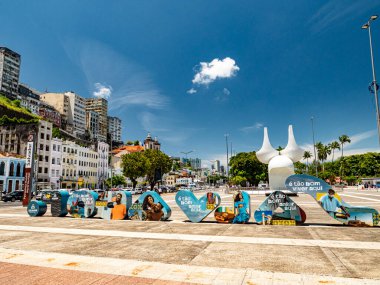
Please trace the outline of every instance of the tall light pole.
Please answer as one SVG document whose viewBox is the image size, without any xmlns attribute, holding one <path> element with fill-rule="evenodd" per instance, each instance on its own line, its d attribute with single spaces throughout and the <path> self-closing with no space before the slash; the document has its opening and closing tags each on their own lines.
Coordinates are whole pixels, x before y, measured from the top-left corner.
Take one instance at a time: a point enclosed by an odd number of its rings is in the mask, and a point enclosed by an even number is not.
<svg viewBox="0 0 380 285">
<path fill-rule="evenodd" d="M 179 153 L 185 154 L 186 161 L 188 161 L 188 154 L 193 153 L 191 152 L 195 152 L 193 150 L 189 151 L 185 152 L 187 151 L 182 151 Z"/>
<path fill-rule="evenodd" d="M 229 161 L 228 146 L 228 140 L 229 134 L 226 134 L 224 135 L 226 139 L 226 151 L 227 163 L 226 167 L 227 173 L 227 181 L 229 181 Z"/>
<path fill-rule="evenodd" d="M 375 97 L 376 111 L 377 121 L 377 125 L 379 140 L 379 145 L 380 143 L 380 116 L 378 100 L 378 86 L 376 80 L 376 76 L 374 63 L 374 59 L 372 43 L 371 24 L 372 22 L 378 18 L 378 16 L 376 15 L 372 15 L 368 21 L 368 22 L 363 25 L 361 29 L 368 29 L 369 35 L 370 50 L 371 60 L 372 69 L 373 81 L 371 85 L 370 86 L 370 90 L 372 93 L 371 87 L 373 88 L 373 92 Z"/>
<path fill-rule="evenodd" d="M 316 172 L 316 176 L 318 176 L 318 167 L 316 159 L 316 149 L 315 142 L 314 127 L 314 118 L 313 116 L 311 117 L 312 131 L 313 142 L 314 154 L 314 160 Z"/>
</svg>

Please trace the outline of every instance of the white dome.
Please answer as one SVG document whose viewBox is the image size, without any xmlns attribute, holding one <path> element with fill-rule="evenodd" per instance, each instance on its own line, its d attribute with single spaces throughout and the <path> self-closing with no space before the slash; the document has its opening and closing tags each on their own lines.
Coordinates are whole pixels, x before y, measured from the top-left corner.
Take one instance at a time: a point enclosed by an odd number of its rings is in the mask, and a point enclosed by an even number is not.
<svg viewBox="0 0 380 285">
<path fill-rule="evenodd" d="M 273 157 L 270 161 L 268 166 L 269 172 L 271 169 L 280 168 L 287 168 L 294 169 L 293 161 L 289 158 L 287 156 L 281 155 L 280 155 Z"/>
</svg>

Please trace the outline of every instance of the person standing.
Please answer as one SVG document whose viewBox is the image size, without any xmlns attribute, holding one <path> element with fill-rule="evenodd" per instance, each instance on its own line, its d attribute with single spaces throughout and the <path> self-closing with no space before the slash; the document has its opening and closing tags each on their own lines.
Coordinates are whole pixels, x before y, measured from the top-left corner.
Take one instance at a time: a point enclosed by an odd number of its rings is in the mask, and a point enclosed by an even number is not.
<svg viewBox="0 0 380 285">
<path fill-rule="evenodd" d="M 111 214 L 111 219 L 114 220 L 123 220 L 125 217 L 127 212 L 126 211 L 126 205 L 122 204 L 121 203 L 122 196 L 119 192 L 116 196 L 116 203 L 112 209 Z"/>
</svg>

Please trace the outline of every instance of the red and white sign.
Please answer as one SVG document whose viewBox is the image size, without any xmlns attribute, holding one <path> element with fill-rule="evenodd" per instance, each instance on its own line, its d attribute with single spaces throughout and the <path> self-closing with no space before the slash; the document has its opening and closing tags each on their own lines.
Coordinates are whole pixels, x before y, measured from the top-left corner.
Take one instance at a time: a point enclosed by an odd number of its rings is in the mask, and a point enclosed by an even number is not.
<svg viewBox="0 0 380 285">
<path fill-rule="evenodd" d="M 25 173 L 24 182 L 23 203 L 22 201 L 23 206 L 27 206 L 31 197 L 31 186 L 32 180 L 31 182 L 33 172 L 34 152 L 34 136 L 35 135 L 31 134 L 28 137 L 28 141 L 27 145 L 26 156 Z"/>
</svg>

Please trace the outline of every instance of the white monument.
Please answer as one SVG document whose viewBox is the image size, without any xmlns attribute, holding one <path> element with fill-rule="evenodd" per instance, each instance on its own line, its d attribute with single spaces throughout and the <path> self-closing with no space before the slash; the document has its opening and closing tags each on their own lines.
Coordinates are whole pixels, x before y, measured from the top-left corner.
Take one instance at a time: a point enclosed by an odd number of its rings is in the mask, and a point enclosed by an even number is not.
<svg viewBox="0 0 380 285">
<path fill-rule="evenodd" d="M 270 143 L 268 135 L 268 131 L 266 127 L 264 129 L 264 135 L 263 144 L 260 150 L 256 154 L 259 161 L 263 163 L 268 164 L 269 184 L 271 190 L 279 190 L 285 188 L 285 181 L 289 175 L 294 174 L 294 163 L 302 159 L 304 152 L 304 150 L 298 146 L 296 142 L 294 137 L 292 125 L 289 125 L 288 132 L 288 141 L 287 145 L 284 150 L 279 151 L 275 150 Z"/>
</svg>

